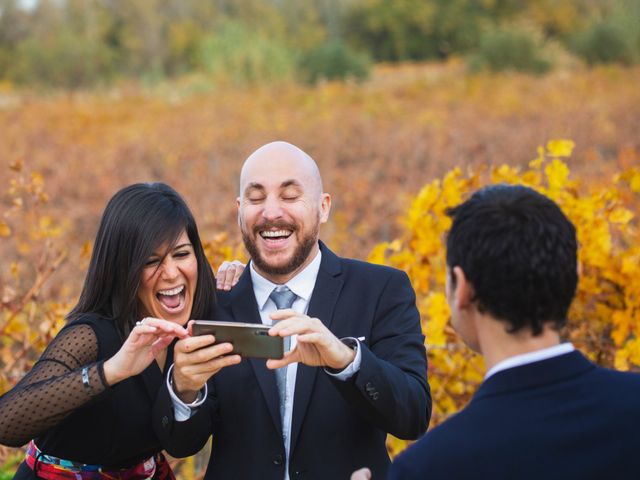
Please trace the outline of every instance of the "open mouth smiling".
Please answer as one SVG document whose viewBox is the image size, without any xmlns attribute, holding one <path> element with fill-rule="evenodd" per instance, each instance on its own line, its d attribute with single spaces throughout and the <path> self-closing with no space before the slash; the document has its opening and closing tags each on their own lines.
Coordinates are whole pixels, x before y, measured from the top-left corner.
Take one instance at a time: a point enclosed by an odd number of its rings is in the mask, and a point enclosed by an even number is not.
<svg viewBox="0 0 640 480">
<path fill-rule="evenodd" d="M 184 306 L 185 300 L 185 294 L 186 294 L 184 285 L 181 285 L 174 288 L 165 290 L 160 290 L 156 293 L 156 297 L 163 307 L 168 311 L 173 313 L 180 310 Z"/>
<path fill-rule="evenodd" d="M 280 229 L 278 230 L 262 230 L 258 233 L 263 239 L 268 240 L 283 240 L 290 237 L 293 232 L 288 229 Z"/>
</svg>

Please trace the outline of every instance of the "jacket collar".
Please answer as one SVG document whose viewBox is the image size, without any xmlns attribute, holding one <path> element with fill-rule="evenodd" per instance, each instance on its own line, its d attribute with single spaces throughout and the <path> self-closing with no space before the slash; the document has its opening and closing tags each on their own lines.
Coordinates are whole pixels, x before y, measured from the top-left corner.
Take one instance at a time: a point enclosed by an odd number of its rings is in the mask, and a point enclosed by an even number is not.
<svg viewBox="0 0 640 480">
<path fill-rule="evenodd" d="M 578 351 L 574 351 L 547 359 L 511 368 L 498 372 L 483 382 L 474 396 L 472 402 L 487 397 L 506 394 L 522 390 L 526 390 L 561 381 L 584 373 L 597 367 Z"/>
</svg>

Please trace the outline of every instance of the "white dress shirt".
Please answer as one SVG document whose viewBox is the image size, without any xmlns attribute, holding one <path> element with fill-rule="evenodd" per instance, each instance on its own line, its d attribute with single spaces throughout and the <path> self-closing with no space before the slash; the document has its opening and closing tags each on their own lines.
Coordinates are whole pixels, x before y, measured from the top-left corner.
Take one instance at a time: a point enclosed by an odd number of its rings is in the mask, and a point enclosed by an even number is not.
<svg viewBox="0 0 640 480">
<path fill-rule="evenodd" d="M 484 379 L 485 381 L 490 377 L 498 372 L 508 369 L 544 360 L 565 354 L 573 351 L 576 348 L 570 343 L 563 343 L 554 346 L 510 357 L 499 362 L 486 372 Z"/>
<path fill-rule="evenodd" d="M 314 289 L 321 262 L 321 254 L 319 250 L 314 259 L 300 272 L 285 284 L 297 296 L 291 308 L 297 312 L 307 314 L 310 299 Z M 266 279 L 256 271 L 252 261 L 249 265 L 254 293 L 262 322 L 265 326 L 274 324 L 269 315 L 277 310 L 275 303 L 269 297 L 275 288 L 281 286 Z M 293 363 L 287 366 L 287 377 L 285 399 L 285 408 L 282 428 L 284 445 L 287 459 L 284 480 L 289 480 L 289 464 L 290 442 L 294 394 L 298 363 Z M 193 412 L 192 408 L 199 406 L 206 399 L 206 383 L 204 391 L 200 392 L 199 398 L 192 404 L 188 405 L 183 403 L 173 391 L 170 381 L 171 376 L 169 371 L 167 378 L 170 395 L 173 401 L 175 421 L 184 421 L 189 419 Z M 361 362 L 361 351 L 358 339 L 349 337 L 357 345 L 355 360 L 343 370 L 337 373 L 332 373 L 325 369 L 326 373 L 344 381 L 350 378 L 359 370 Z M 296 344 L 296 335 L 291 337 L 291 350 Z"/>
<path fill-rule="evenodd" d="M 297 312 L 307 314 L 310 299 L 314 289 L 321 262 L 321 254 L 319 250 L 315 257 L 308 266 L 285 284 L 297 296 L 291 308 Z M 274 324 L 269 315 L 277 310 L 275 303 L 269 297 L 275 288 L 279 286 L 263 277 L 257 272 L 251 262 L 250 269 L 254 293 L 260 313 L 262 323 L 266 325 Z M 282 429 L 287 461 L 285 467 L 285 480 L 289 480 L 289 462 L 290 444 L 293 404 L 298 363 L 288 364 L 284 415 Z M 357 348 L 356 357 L 352 363 L 339 373 L 332 373 L 326 370 L 329 375 L 333 375 L 341 380 L 346 380 L 359 370 L 361 359 L 360 348 Z M 291 350 L 296 346 L 296 335 L 291 337 Z"/>
</svg>

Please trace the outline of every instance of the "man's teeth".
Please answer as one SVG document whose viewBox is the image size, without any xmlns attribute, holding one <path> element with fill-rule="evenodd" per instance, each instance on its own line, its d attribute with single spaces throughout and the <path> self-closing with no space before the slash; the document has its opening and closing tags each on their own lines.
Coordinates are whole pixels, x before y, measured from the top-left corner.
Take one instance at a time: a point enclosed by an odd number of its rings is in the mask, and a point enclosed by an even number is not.
<svg viewBox="0 0 640 480">
<path fill-rule="evenodd" d="M 261 232 L 262 236 L 267 238 L 284 237 L 288 236 L 292 233 L 291 232 L 287 230 L 280 230 L 276 231 L 265 231 Z"/>
<path fill-rule="evenodd" d="M 168 296 L 172 296 L 181 293 L 184 289 L 184 285 L 182 285 L 169 290 L 166 290 L 158 291 L 158 294 Z"/>
</svg>

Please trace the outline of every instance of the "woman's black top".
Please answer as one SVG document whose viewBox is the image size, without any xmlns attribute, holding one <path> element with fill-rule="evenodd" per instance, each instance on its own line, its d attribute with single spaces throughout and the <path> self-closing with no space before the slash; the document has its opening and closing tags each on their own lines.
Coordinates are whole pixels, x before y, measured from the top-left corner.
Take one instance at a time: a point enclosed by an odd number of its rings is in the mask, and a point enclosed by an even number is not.
<svg viewBox="0 0 640 480">
<path fill-rule="evenodd" d="M 164 378 L 155 361 L 142 373 L 110 387 L 105 384 L 100 364 L 115 354 L 123 344 L 123 338 L 118 332 L 113 321 L 93 315 L 86 315 L 66 325 L 50 344 L 31 370 L 15 387 L 0 398 L 0 443 L 18 447 L 33 439 L 43 453 L 74 461 L 116 468 L 128 467 L 162 450 L 161 445 L 152 428 L 151 415 L 153 404 Z M 89 386 L 83 384 L 83 367 L 87 367 Z M 172 362 L 172 348 L 168 349 L 166 366 Z"/>
</svg>

